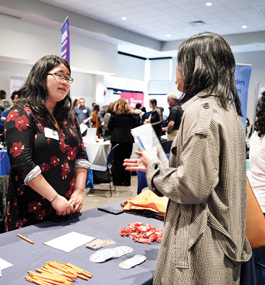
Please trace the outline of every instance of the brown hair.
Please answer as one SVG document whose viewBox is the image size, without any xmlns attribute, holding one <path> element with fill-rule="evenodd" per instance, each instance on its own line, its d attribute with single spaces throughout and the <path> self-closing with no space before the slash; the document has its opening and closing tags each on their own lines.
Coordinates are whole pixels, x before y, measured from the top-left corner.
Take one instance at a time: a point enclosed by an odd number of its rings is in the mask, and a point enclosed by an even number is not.
<svg viewBox="0 0 265 285">
<path fill-rule="evenodd" d="M 123 114 L 132 114 L 133 112 L 127 102 L 124 98 L 119 98 L 121 99 L 118 99 L 115 103 L 114 109 L 118 115 Z"/>
</svg>

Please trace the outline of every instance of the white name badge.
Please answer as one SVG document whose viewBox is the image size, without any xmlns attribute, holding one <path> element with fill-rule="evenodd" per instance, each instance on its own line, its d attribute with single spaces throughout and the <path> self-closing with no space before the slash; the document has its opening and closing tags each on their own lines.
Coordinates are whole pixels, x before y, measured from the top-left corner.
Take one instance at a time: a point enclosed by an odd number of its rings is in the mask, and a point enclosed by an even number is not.
<svg viewBox="0 0 265 285">
<path fill-rule="evenodd" d="M 83 113 L 87 113 L 87 110 L 85 109 L 84 108 Z"/>
<path fill-rule="evenodd" d="M 44 130 L 45 136 L 46 138 L 50 138 L 55 140 L 59 140 L 59 137 L 58 132 L 49 128 L 45 127 Z"/>
</svg>

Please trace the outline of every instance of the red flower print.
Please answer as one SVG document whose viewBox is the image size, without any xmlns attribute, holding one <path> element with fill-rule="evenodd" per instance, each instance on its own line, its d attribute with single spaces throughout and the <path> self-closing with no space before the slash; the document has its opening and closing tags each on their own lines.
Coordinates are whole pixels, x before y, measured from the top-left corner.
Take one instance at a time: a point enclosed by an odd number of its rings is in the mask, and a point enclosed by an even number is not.
<svg viewBox="0 0 265 285">
<path fill-rule="evenodd" d="M 28 205 L 28 212 L 31 213 L 36 213 L 41 210 L 41 206 L 42 206 L 40 202 L 34 201 L 30 201 Z"/>
<path fill-rule="evenodd" d="M 69 146 L 70 145 L 65 144 L 64 140 L 62 139 L 60 139 L 60 144 L 59 142 L 60 146 L 60 149 L 64 154 L 67 150 L 68 152 Z"/>
<path fill-rule="evenodd" d="M 6 209 L 6 212 L 9 217 L 10 214 L 10 201 L 8 201 Z"/>
<path fill-rule="evenodd" d="M 15 120 L 15 124 L 16 128 L 20 131 L 24 130 L 22 129 L 26 130 L 28 125 L 29 125 L 29 121 L 27 117 L 24 115 L 21 116 L 16 118 Z"/>
<path fill-rule="evenodd" d="M 58 157 L 55 156 L 51 157 L 50 165 L 51 164 L 53 166 L 57 166 L 59 164 L 60 160 Z"/>
<path fill-rule="evenodd" d="M 62 179 L 66 179 L 69 172 L 70 172 L 70 168 L 68 164 L 69 163 L 63 163 L 65 164 L 61 165 L 61 169 L 62 171 L 61 176 L 62 174 Z"/>
<path fill-rule="evenodd" d="M 16 227 L 18 228 L 22 228 L 26 222 L 26 219 L 21 220 L 16 222 Z"/>
<path fill-rule="evenodd" d="M 15 121 L 15 120 L 19 115 L 18 111 L 15 109 L 16 110 L 12 110 L 8 113 L 7 118 L 7 122 L 11 121 Z"/>
<path fill-rule="evenodd" d="M 70 189 L 72 189 L 73 190 L 75 186 L 75 178 L 73 178 L 70 182 Z"/>
<path fill-rule="evenodd" d="M 74 160 L 76 155 L 76 147 L 73 148 L 69 147 L 69 150 L 67 152 L 67 158 L 70 160 Z"/>
<path fill-rule="evenodd" d="M 76 137 L 76 135 L 70 128 L 69 131 L 72 135 L 74 137 Z"/>
<path fill-rule="evenodd" d="M 45 209 L 42 210 L 37 212 L 37 219 L 38 221 L 43 220 L 43 219 L 46 215 L 46 213 Z"/>
<path fill-rule="evenodd" d="M 46 163 L 43 163 L 39 165 L 40 168 L 42 172 L 45 172 L 49 170 L 50 169 L 50 165 Z"/>
<path fill-rule="evenodd" d="M 18 188 L 18 195 L 23 195 L 24 191 L 24 185 L 19 185 Z"/>
<path fill-rule="evenodd" d="M 10 149 L 10 153 L 11 153 L 13 157 L 17 157 L 22 153 L 24 149 L 24 145 L 22 145 L 22 142 L 17 142 L 19 143 L 14 142 L 12 147 Z"/>
<path fill-rule="evenodd" d="M 28 105 L 25 105 L 24 108 L 25 111 L 28 115 L 32 112 Z"/>
<path fill-rule="evenodd" d="M 69 189 L 65 195 L 65 196 L 68 200 L 71 196 L 73 192 L 73 189 Z"/>
</svg>

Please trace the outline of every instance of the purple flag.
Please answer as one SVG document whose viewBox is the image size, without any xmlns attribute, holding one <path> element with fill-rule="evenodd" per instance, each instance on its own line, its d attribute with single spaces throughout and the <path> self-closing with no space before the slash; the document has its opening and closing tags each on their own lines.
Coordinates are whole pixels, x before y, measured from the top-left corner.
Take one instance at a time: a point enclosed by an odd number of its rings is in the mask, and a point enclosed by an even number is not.
<svg viewBox="0 0 265 285">
<path fill-rule="evenodd" d="M 61 57 L 67 61 L 70 65 L 70 39 L 69 22 L 68 17 L 67 17 L 61 29 Z"/>
</svg>

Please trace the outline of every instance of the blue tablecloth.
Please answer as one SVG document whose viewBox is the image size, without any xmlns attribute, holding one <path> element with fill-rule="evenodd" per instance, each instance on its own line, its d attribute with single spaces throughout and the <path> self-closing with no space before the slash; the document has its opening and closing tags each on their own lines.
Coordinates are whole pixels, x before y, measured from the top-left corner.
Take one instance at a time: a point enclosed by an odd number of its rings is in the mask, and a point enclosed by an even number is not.
<svg viewBox="0 0 265 285">
<path fill-rule="evenodd" d="M 10 171 L 10 164 L 9 157 L 7 153 L 7 150 L 0 150 L 0 176 L 7 175 L 9 175 Z"/>
<path fill-rule="evenodd" d="M 120 237 L 120 229 L 131 223 L 138 221 L 145 224 L 149 223 L 159 229 L 163 229 L 163 222 L 155 219 L 147 218 L 126 213 L 114 215 L 94 209 L 78 214 L 74 214 L 70 219 L 58 222 L 46 222 L 24 228 L 6 233 L 0 234 L 0 257 L 5 260 L 13 264 L 13 266 L 2 270 L 2 278 L 0 278 L 0 284 L 16 285 L 29 284 L 24 278 L 27 274 L 27 270 L 34 270 L 43 266 L 46 261 L 54 261 L 69 262 L 93 274 L 93 279 L 86 281 L 79 279 L 75 283 L 76 285 L 87 284 L 94 284 L 99 285 L 104 284 L 127 285 L 152 284 L 152 280 L 160 244 L 156 242 L 149 244 L 143 244 L 135 242 L 129 237 Z M 133 252 L 115 259 L 110 259 L 102 263 L 94 263 L 90 261 L 90 257 L 95 251 L 89 249 L 84 245 L 75 249 L 68 253 L 53 248 L 45 245 L 43 243 L 55 238 L 59 237 L 70 232 L 76 232 L 101 239 L 113 239 L 117 244 L 103 248 L 111 248 L 119 246 L 128 246 L 133 248 Z M 127 259 L 132 257 L 137 254 L 141 254 L 145 255 L 147 259 L 144 263 L 129 270 L 124 270 L 119 268 L 119 264 Z M 34 246 L 16 236 L 19 233 L 35 242 Z M 116 202 L 111 206 L 120 207 L 120 202 Z"/>
</svg>

